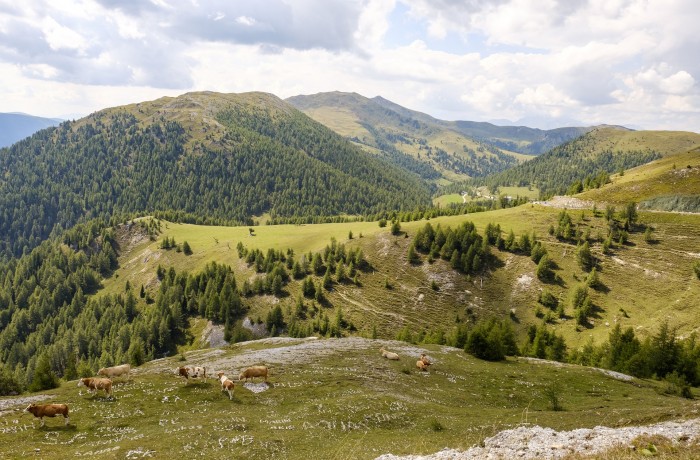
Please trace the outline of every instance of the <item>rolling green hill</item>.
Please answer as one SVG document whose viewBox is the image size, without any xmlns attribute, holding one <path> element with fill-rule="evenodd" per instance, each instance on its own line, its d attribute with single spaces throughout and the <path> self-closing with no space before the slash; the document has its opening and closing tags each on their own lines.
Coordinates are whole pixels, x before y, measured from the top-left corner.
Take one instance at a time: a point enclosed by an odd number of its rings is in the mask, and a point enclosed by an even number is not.
<svg viewBox="0 0 700 460">
<path fill-rule="evenodd" d="M 456 228 L 462 222 L 473 221 L 481 235 L 488 223 L 500 224 L 504 240 L 512 229 L 517 239 L 524 233 L 535 233 L 556 263 L 561 282 L 541 282 L 536 275 L 537 265 L 529 257 L 518 252 L 493 250 L 494 260 L 486 272 L 466 276 L 451 268 L 449 261 L 439 259 L 430 264 L 424 255 L 420 264 L 410 264 L 406 256 L 413 237 L 426 221 L 401 223 L 406 234 L 395 236 L 371 222 L 296 226 L 268 226 L 255 228 L 255 236 L 250 236 L 247 228 L 207 227 L 168 223 L 162 232 L 179 242 L 188 241 L 194 251 L 193 255 L 158 249 L 159 241 L 144 241 L 123 256 L 118 278 L 113 277 L 105 281 L 105 293 L 120 293 L 128 280 L 132 286 L 146 285 L 154 289 L 159 284 L 155 274 L 158 265 L 196 272 L 212 262 L 233 266 L 238 287 L 262 275 L 238 257 L 236 247 L 240 241 L 248 249 L 287 251 L 292 248 L 296 260 L 309 253 L 322 252 L 333 238 L 347 250 L 360 248 L 372 269 L 358 273 L 359 285 L 352 282 L 335 283 L 327 293 L 328 306 L 316 311 L 333 319 L 339 309 L 360 334 L 370 335 L 374 327 L 380 337 L 394 338 L 406 325 L 414 335 L 442 329 L 446 334 L 454 328 L 456 319 L 512 318 L 519 337 L 523 340 L 527 326 L 541 324 L 536 311 L 547 311 L 538 301 L 539 293 L 546 288 L 559 299 L 566 311 L 566 319 L 552 321 L 550 327 L 565 338 L 571 349 L 582 346 L 592 337 L 598 342 L 605 341 L 612 325 L 632 326 L 644 334 L 650 334 L 668 316 L 683 335 L 700 331 L 700 319 L 694 305 L 700 295 L 700 285 L 693 280 L 692 265 L 697 259 L 691 242 L 700 241 L 700 216 L 643 212 L 639 221 L 653 228 L 654 243 L 645 243 L 642 229 L 630 234 L 628 245 L 617 245 L 607 254 L 602 253 L 602 241 L 607 235 L 608 224 L 601 211 L 595 218 L 590 210 L 568 212 L 581 234 L 589 234 L 603 289 L 588 290 L 597 310 L 589 325 L 581 329 L 573 319 L 574 312 L 568 303 L 571 292 L 586 280 L 587 273 L 578 266 L 575 243 L 560 240 L 548 234 L 550 225 L 556 226 L 561 209 L 526 205 L 521 207 L 468 215 L 430 219 L 431 225 Z M 264 318 L 276 304 L 291 318 L 301 291 L 301 280 L 290 279 L 281 296 L 253 296 L 244 300 L 251 318 Z M 303 299 L 311 312 L 320 305 L 312 299 Z M 309 276 L 320 284 L 323 273 Z M 636 282 L 641 276 L 646 281 L 642 287 Z"/>
<path fill-rule="evenodd" d="M 617 128 L 597 128 L 530 161 L 500 173 L 481 179 L 471 180 L 471 185 L 486 185 L 492 190 L 504 186 L 531 186 L 539 189 L 542 197 L 566 194 L 577 181 L 580 188 L 572 193 L 606 183 L 610 174 L 647 163 L 660 158 L 686 153 L 700 144 L 700 134 L 689 132 L 657 131 L 630 131 Z M 445 188 L 445 193 L 454 193 L 468 186 L 459 184 Z"/>
<path fill-rule="evenodd" d="M 668 156 L 647 164 L 625 171 L 623 175 L 618 174 L 611 176 L 611 183 L 599 188 L 589 190 L 578 195 L 581 199 L 613 203 L 639 202 L 642 209 L 651 209 L 671 211 L 683 211 L 700 212 L 700 148 L 695 148 L 684 153 Z"/>
<path fill-rule="evenodd" d="M 355 215 L 394 209 L 409 209 L 430 203 L 430 189 L 418 177 L 363 151 L 274 96 L 261 93 L 241 94 L 191 93 L 175 98 L 168 98 L 100 111 L 82 119 L 42 131 L 0 152 L 0 253 L 18 255 L 36 246 L 55 229 L 69 228 L 79 221 L 128 213 L 170 212 L 174 218 L 198 222 L 252 222 L 253 217 L 268 214 L 272 217 Z"/>
</svg>

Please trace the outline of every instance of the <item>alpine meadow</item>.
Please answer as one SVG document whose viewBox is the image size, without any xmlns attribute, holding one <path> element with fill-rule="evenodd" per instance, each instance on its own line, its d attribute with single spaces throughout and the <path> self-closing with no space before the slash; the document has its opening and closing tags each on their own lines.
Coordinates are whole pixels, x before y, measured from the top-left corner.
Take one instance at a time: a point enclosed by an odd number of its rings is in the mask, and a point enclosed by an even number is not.
<svg viewBox="0 0 700 460">
<path fill-rule="evenodd" d="M 638 130 L 606 125 L 544 129 L 438 119 L 379 97 L 337 92 L 282 98 L 263 92 L 227 94 L 206 91 L 109 108 L 38 131 L 0 151 L 0 457 L 42 457 L 163 458 L 174 455 L 202 458 L 369 459 L 420 458 L 695 458 L 700 448 L 700 309 L 700 134 L 688 131 Z"/>
</svg>

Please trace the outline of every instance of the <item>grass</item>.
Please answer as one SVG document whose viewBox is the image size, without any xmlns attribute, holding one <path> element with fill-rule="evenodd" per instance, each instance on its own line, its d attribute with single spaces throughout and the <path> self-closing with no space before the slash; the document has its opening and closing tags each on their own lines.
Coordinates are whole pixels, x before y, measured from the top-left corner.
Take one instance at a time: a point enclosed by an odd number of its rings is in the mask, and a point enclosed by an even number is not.
<svg viewBox="0 0 700 460">
<path fill-rule="evenodd" d="M 529 325 L 542 322 L 536 317 L 538 293 L 546 288 L 565 303 L 570 291 L 588 276 L 577 264 L 575 245 L 558 241 L 547 233 L 550 225 L 555 224 L 561 210 L 530 204 L 521 207 L 460 216 L 448 216 L 432 219 L 432 225 L 456 226 L 465 221 L 473 221 L 481 233 L 488 223 L 499 223 L 506 237 L 511 228 L 516 235 L 535 232 L 558 267 L 555 271 L 561 282 L 546 284 L 535 277 L 536 265 L 527 256 L 493 250 L 498 261 L 489 273 L 468 277 L 452 270 L 446 261 L 440 260 L 413 265 L 407 262 L 408 248 L 416 232 L 426 221 L 402 222 L 402 235 L 394 236 L 375 222 L 333 224 L 265 226 L 255 227 L 255 236 L 249 236 L 248 227 L 212 227 L 167 223 L 158 241 L 143 241 L 123 252 L 117 272 L 103 283 L 104 287 L 98 295 L 122 292 L 127 279 L 138 291 L 142 283 L 155 298 L 158 284 L 155 274 L 158 265 L 196 272 L 211 261 L 231 265 L 239 283 L 256 275 L 237 255 L 236 246 L 239 241 L 250 249 L 293 249 L 297 257 L 309 251 L 321 251 L 334 237 L 348 248 L 361 247 L 372 268 L 358 275 L 359 286 L 348 282 L 334 285 L 327 295 L 330 304 L 324 308 L 305 300 L 310 311 L 321 312 L 332 319 L 337 308 L 342 308 L 343 316 L 355 325 L 359 335 L 368 336 L 375 327 L 380 338 L 394 338 L 401 328 L 408 325 L 413 334 L 438 329 L 449 333 L 458 318 L 510 317 L 522 341 Z M 640 212 L 640 222 L 653 228 L 654 244 L 644 242 L 643 229 L 630 234 L 630 243 L 624 246 L 614 245 L 611 254 L 603 255 L 600 242 L 593 241 L 591 249 L 598 262 L 598 272 L 602 288 L 589 291 L 596 311 L 587 327 L 578 329 L 571 318 L 573 311 L 565 305 L 567 318 L 555 321 L 550 327 L 565 338 L 570 349 L 581 347 L 591 339 L 599 343 L 607 339 L 611 327 L 618 323 L 625 327 L 632 326 L 640 337 L 654 333 L 665 319 L 684 336 L 699 330 L 700 319 L 696 307 L 700 294 L 700 286 L 693 272 L 700 235 L 700 216 L 665 213 Z M 291 312 L 301 289 L 300 281 L 290 281 L 282 297 L 258 296 L 244 300 L 251 318 L 263 318 L 278 303 L 285 313 Z M 607 225 L 600 211 L 596 218 L 590 210 L 570 210 L 574 223 L 590 233 L 593 240 L 598 233 L 605 235 Z M 158 249 L 160 239 L 166 235 L 181 243 L 187 240 L 195 253 L 191 255 Z M 348 240 L 349 230 L 355 238 Z M 393 287 L 388 292 L 386 282 Z"/>
<path fill-rule="evenodd" d="M 508 186 L 499 187 L 499 194 L 514 197 L 514 198 L 518 196 L 526 197 L 531 200 L 537 200 L 539 197 L 539 189 L 532 187 L 520 187 Z"/>
<path fill-rule="evenodd" d="M 607 150 L 614 151 L 646 151 L 650 150 L 658 152 L 664 157 L 680 154 L 696 147 L 700 144 L 700 134 L 692 132 L 676 131 L 626 131 L 613 128 L 600 128 L 592 131 L 589 136 L 595 141 L 589 154 L 595 155 Z"/>
<path fill-rule="evenodd" d="M 186 353 L 188 364 L 207 364 L 232 376 L 243 366 L 262 361 L 272 366 L 271 388 L 259 394 L 247 390 L 237 383 L 232 402 L 214 380 L 187 384 L 171 371 L 181 363 L 174 357 L 149 363 L 135 370 L 130 382 L 116 384 L 113 400 L 81 394 L 73 381 L 64 383 L 60 388 L 46 392 L 51 402 L 64 402 L 71 407 L 71 426 L 64 427 L 61 419 L 48 419 L 44 429 L 28 414 L 12 410 L 0 412 L 0 454 L 11 459 L 35 455 L 69 458 L 86 455 L 119 458 L 149 451 L 158 458 L 173 454 L 194 457 L 332 458 L 371 459 L 384 453 L 407 454 L 428 454 L 448 446 L 464 450 L 501 430 L 524 424 L 537 424 L 560 430 L 601 425 L 613 426 L 649 423 L 695 415 L 700 407 L 698 402 L 660 394 L 655 382 L 638 381 L 627 383 L 615 380 L 593 370 L 575 366 L 555 367 L 512 359 L 496 364 L 477 360 L 459 350 L 433 346 L 418 349 L 401 343 L 351 339 L 310 341 L 292 340 L 284 343 L 254 342 L 221 349 Z M 436 362 L 428 373 L 404 372 L 423 350 Z M 556 382 L 562 386 L 563 411 L 551 411 L 545 390 Z M 384 344 L 401 355 L 399 363 L 382 359 L 377 350 Z M 25 409 L 25 402 L 13 409 Z"/>
<path fill-rule="evenodd" d="M 583 199 L 616 203 L 639 202 L 662 196 L 683 196 L 700 194 L 700 163 L 698 159 L 700 150 L 696 149 L 675 155 L 669 156 L 653 162 L 627 171 L 621 176 L 617 174 L 612 176 L 612 182 L 600 188 L 587 191 L 579 195 Z"/>
<path fill-rule="evenodd" d="M 461 204 L 465 202 L 461 194 L 452 194 L 442 195 L 433 199 L 433 206 L 445 207 L 451 204 Z"/>
</svg>

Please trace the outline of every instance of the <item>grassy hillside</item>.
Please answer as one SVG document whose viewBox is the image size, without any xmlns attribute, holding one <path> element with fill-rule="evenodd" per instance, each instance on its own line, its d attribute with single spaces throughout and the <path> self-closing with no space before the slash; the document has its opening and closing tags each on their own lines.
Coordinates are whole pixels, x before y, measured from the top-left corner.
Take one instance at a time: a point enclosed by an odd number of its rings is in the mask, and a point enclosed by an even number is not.
<svg viewBox="0 0 700 460">
<path fill-rule="evenodd" d="M 700 297 L 700 286 L 692 272 L 692 264 L 699 259 L 693 242 L 700 241 L 700 216 L 672 214 L 641 213 L 640 222 L 652 228 L 654 241 L 647 243 L 641 230 L 630 234 L 628 245 L 615 245 L 609 254 L 602 254 L 602 244 L 608 225 L 601 212 L 596 216 L 589 210 L 568 210 L 576 228 L 590 235 L 592 251 L 598 262 L 598 271 L 603 288 L 589 290 L 596 312 L 589 327 L 576 326 L 568 299 L 572 290 L 584 282 L 587 275 L 578 265 L 575 244 L 560 241 L 548 234 L 549 226 L 556 225 L 560 209 L 528 205 L 521 207 L 475 214 L 431 219 L 430 224 L 455 227 L 465 221 L 473 221 L 481 233 L 488 223 L 501 224 L 504 239 L 512 229 L 518 239 L 522 234 L 535 232 L 558 267 L 555 271 L 561 279 L 558 283 L 542 283 L 535 275 L 536 264 L 528 257 L 517 253 L 493 250 L 496 260 L 485 274 L 469 277 L 452 270 L 447 261 L 437 259 L 434 263 L 408 264 L 407 253 L 413 237 L 426 221 L 402 223 L 402 234 L 396 236 L 372 222 L 316 225 L 255 227 L 255 236 L 250 236 L 247 227 L 211 227 L 166 223 L 157 241 L 144 240 L 123 252 L 116 275 L 104 281 L 104 293 L 119 293 L 127 281 L 137 287 L 143 284 L 155 293 L 158 283 L 155 273 L 158 265 L 196 272 L 211 261 L 232 266 L 239 286 L 260 276 L 238 257 L 236 247 L 240 241 L 247 249 L 293 249 L 296 259 L 309 252 L 322 251 L 334 238 L 348 249 L 361 248 L 372 269 L 358 274 L 359 285 L 349 282 L 335 283 L 327 295 L 329 304 L 317 312 L 333 318 L 341 308 L 343 316 L 357 328 L 359 334 L 369 336 L 375 327 L 380 337 L 393 338 L 406 325 L 415 335 L 440 329 L 447 333 L 456 325 L 455 321 L 492 317 L 510 318 L 522 339 L 528 326 L 543 322 L 537 317 L 539 293 L 544 289 L 551 291 L 564 304 L 567 316 L 549 326 L 563 336 L 572 350 L 583 345 L 592 337 L 599 343 L 606 339 L 612 325 L 633 326 L 642 335 L 654 333 L 665 317 L 684 334 L 700 330 L 700 319 L 694 307 Z M 254 296 L 246 299 L 250 317 L 264 319 L 273 306 L 279 305 L 290 315 L 301 292 L 301 281 L 291 280 L 282 296 Z M 190 257 L 172 250 L 158 249 L 163 237 L 173 238 L 179 243 L 188 241 L 194 252 Z M 313 311 L 313 302 L 307 298 L 304 303 Z M 311 276 L 318 284 L 321 276 Z"/>
<path fill-rule="evenodd" d="M 308 115 L 371 152 L 393 155 L 398 152 L 425 164 L 439 173 L 440 183 L 450 183 L 470 177 L 482 176 L 499 171 L 531 158 L 531 156 L 506 149 L 478 137 L 464 134 L 454 123 L 441 121 L 422 113 L 406 109 L 380 97 L 370 99 L 355 93 L 330 92 L 307 96 L 296 96 L 286 100 Z M 435 180 L 439 178 L 431 176 L 424 178 Z"/>
<path fill-rule="evenodd" d="M 639 202 L 643 208 L 666 210 L 691 211 L 700 211 L 700 202 L 697 202 L 700 192 L 700 149 L 696 148 L 689 151 L 672 155 L 642 166 L 625 171 L 623 175 L 617 174 L 611 177 L 612 182 L 598 189 L 593 189 L 577 195 L 583 199 L 614 203 Z M 681 207 L 684 202 L 690 203 L 693 199 L 696 203 L 694 207 Z"/>
<path fill-rule="evenodd" d="M 492 364 L 472 358 L 460 350 L 434 346 L 418 347 L 403 343 L 354 339 L 303 340 L 270 339 L 223 348 L 186 353 L 184 362 L 175 357 L 154 361 L 134 370 L 130 381 L 117 380 L 112 400 L 101 394 L 93 396 L 76 387 L 76 381 L 65 382 L 60 388 L 32 396 L 35 401 L 67 403 L 71 410 L 70 426 L 64 427 L 62 419 L 47 419 L 45 428 L 23 410 L 30 401 L 16 398 L 0 399 L 0 455 L 7 458 L 98 456 L 104 458 L 132 458 L 180 456 L 191 458 L 311 458 L 372 459 L 384 453 L 405 454 L 428 454 L 446 447 L 465 449 L 503 429 L 534 424 L 562 430 L 600 425 L 622 426 L 695 416 L 700 406 L 697 402 L 663 394 L 663 388 L 654 382 L 617 380 L 594 369 L 514 360 Z M 210 373 L 221 370 L 235 378 L 234 399 L 230 402 L 215 380 L 187 383 L 173 373 L 177 365 L 206 365 Z M 269 386 L 259 383 L 243 385 L 235 377 L 241 368 L 262 362 L 272 367 Z M 435 363 L 427 373 L 417 371 L 414 364 L 420 353 L 426 353 Z M 385 361 L 379 354 L 380 345 L 400 353 L 401 361 Z M 563 410 L 551 410 L 554 397 Z"/>
<path fill-rule="evenodd" d="M 75 122 L 66 122 L 0 151 L 0 210 L 0 253 L 16 255 L 32 249 L 55 229 L 70 228 L 78 222 L 96 217 L 108 218 L 116 214 L 167 212 L 174 218 L 200 223 L 247 222 L 266 213 L 275 218 L 364 214 L 400 208 L 409 209 L 429 204 L 431 188 L 415 175 L 365 152 L 274 96 L 261 93 L 234 94 L 190 93 L 174 98 L 168 98 L 100 111 Z"/>
<path fill-rule="evenodd" d="M 531 161 L 522 164 L 503 172 L 473 182 L 478 185 L 486 185 L 492 190 L 498 187 L 520 185 L 529 185 L 540 190 L 544 197 L 566 194 L 577 180 L 580 184 L 588 180 L 605 182 L 609 174 L 641 165 L 660 158 L 682 154 L 700 145 L 700 134 L 689 132 L 655 131 L 632 131 L 607 127 L 595 129 L 581 137 L 555 148 Z M 446 193 L 453 192 L 458 188 L 464 188 L 465 184 L 445 188 Z"/>
</svg>

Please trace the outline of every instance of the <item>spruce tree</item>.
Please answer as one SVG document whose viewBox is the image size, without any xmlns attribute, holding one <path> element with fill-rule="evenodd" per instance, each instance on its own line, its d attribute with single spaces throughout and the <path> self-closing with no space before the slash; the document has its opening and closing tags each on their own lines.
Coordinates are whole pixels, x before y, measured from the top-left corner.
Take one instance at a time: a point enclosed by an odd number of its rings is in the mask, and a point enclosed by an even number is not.
<svg viewBox="0 0 700 460">
<path fill-rule="evenodd" d="M 59 385 L 58 379 L 51 368 L 48 355 L 44 352 L 39 358 L 36 365 L 33 378 L 31 383 L 29 386 L 29 390 L 33 392 L 57 388 Z"/>
</svg>

